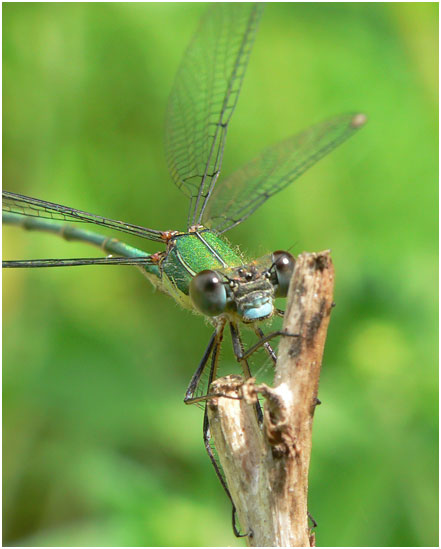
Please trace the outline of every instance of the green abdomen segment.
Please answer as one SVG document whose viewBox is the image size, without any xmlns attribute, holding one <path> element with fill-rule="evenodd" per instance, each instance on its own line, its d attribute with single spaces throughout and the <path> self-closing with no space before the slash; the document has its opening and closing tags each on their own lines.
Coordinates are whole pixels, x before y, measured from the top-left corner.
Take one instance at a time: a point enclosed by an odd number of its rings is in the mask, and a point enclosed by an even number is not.
<svg viewBox="0 0 441 549">
<path fill-rule="evenodd" d="M 185 307 L 191 307 L 189 297 L 189 287 L 191 279 L 198 273 L 207 269 L 216 270 L 244 264 L 242 258 L 230 248 L 227 242 L 214 232 L 207 230 L 201 232 L 189 233 L 176 236 L 173 240 L 173 245 L 162 264 L 163 278 L 162 282 L 166 290 L 179 302 Z"/>
<path fill-rule="evenodd" d="M 91 244 L 98 247 L 103 251 L 115 255 L 129 258 L 146 257 L 150 255 L 144 251 L 126 244 L 116 239 L 68 224 L 51 220 L 45 218 L 33 217 L 2 211 L 2 218 L 3 224 L 17 225 L 27 230 L 33 231 L 35 230 L 53 233 L 69 241 L 79 241 Z M 160 272 L 158 266 L 154 264 L 139 265 L 138 267 L 151 281 L 157 287 L 160 280 Z"/>
</svg>

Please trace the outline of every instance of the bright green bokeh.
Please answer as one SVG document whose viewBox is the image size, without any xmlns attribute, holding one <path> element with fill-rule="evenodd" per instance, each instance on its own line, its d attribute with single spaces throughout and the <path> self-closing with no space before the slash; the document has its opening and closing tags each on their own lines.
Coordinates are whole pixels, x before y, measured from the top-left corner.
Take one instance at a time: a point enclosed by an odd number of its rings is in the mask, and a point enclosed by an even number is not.
<svg viewBox="0 0 441 549">
<path fill-rule="evenodd" d="M 320 388 L 322 404 L 316 414 L 310 484 L 310 511 L 319 523 L 317 545 L 433 546 L 438 544 L 437 415 L 437 53 L 438 6 L 427 3 L 269 4 L 266 8 L 227 142 L 223 171 L 226 175 L 265 147 L 333 114 L 362 109 L 370 118 L 366 128 L 254 214 L 246 223 L 229 233 L 230 240 L 252 256 L 294 246 L 294 253 L 332 248 L 336 271 L 335 309 L 332 316 Z M 183 393 L 209 339 L 210 327 L 153 290 L 135 268 L 88 267 L 3 273 L 3 449 L 3 545 L 157 545 L 220 546 L 244 543 L 232 537 L 229 504 L 203 451 L 200 409 L 183 406 Z M 3 182 L 6 189 L 158 229 L 184 229 L 187 201 L 169 179 L 163 154 L 164 112 L 177 66 L 205 5 L 197 4 L 85 3 L 3 3 Z M 15 259 L 96 255 L 95 249 L 9 228 L 4 230 L 3 257 Z"/>
</svg>

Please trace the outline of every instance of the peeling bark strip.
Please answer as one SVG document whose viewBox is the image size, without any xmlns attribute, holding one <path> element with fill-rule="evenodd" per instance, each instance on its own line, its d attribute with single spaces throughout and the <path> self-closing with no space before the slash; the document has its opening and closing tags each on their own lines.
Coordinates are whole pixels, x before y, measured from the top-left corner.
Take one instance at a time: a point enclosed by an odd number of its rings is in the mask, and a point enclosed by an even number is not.
<svg viewBox="0 0 441 549">
<path fill-rule="evenodd" d="M 216 380 L 212 385 L 212 392 L 230 397 L 216 396 L 209 401 L 208 412 L 211 433 L 237 512 L 242 531 L 249 534 L 247 540 L 250 546 L 272 547 L 276 546 L 311 547 L 314 539 L 308 527 L 307 493 L 313 416 L 315 411 L 321 363 L 333 299 L 334 271 L 329 251 L 318 253 L 304 253 L 298 256 L 289 291 L 283 329 L 289 334 L 299 334 L 299 337 L 281 337 L 273 389 L 264 384 L 256 385 L 254 379 L 245 381 L 239 376 L 230 376 Z M 265 397 L 264 421 L 263 428 L 258 424 L 254 406 L 259 393 Z"/>
</svg>

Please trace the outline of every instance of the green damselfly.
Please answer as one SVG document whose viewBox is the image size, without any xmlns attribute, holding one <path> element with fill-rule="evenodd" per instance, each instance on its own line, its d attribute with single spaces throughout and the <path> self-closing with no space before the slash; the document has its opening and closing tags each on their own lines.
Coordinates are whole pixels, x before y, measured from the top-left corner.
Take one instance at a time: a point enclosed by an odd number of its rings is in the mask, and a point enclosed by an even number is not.
<svg viewBox="0 0 441 549">
<path fill-rule="evenodd" d="M 201 376 L 210 362 L 208 384 L 215 378 L 224 330 L 228 324 L 232 336 L 234 353 L 241 364 L 246 378 L 250 376 L 249 357 L 256 348 L 263 346 L 272 360 L 277 360 L 268 340 L 275 334 L 264 336 L 259 326 L 261 322 L 281 313 L 274 306 L 275 297 L 285 297 L 295 260 L 288 252 L 277 251 L 257 260 L 249 260 L 230 246 L 223 235 L 246 219 L 269 198 L 294 181 L 310 167 L 357 131 L 365 122 L 365 115 L 350 113 L 334 117 L 263 151 L 261 155 L 224 180 L 219 180 L 227 130 L 237 102 L 262 10 L 262 4 L 232 3 L 213 5 L 204 17 L 181 62 L 169 101 L 166 123 L 166 156 L 173 180 L 189 200 L 186 231 L 150 229 L 10 192 L 3 191 L 3 219 L 4 223 L 20 225 L 27 229 L 51 232 L 69 240 L 76 240 L 94 244 L 107 253 L 107 257 L 91 258 L 4 261 L 3 268 L 20 268 L 93 265 L 136 265 L 156 288 L 172 297 L 184 307 L 201 314 L 211 322 L 214 332 L 186 392 L 185 403 L 201 402 L 207 397 L 197 393 Z M 163 244 L 166 249 L 150 254 L 115 239 L 65 224 L 64 221 L 94 224 Z M 257 344 L 245 352 L 240 333 L 241 324 L 250 327 L 258 337 Z M 225 488 L 211 448 L 206 413 L 204 419 L 204 440 L 207 451 Z"/>
</svg>

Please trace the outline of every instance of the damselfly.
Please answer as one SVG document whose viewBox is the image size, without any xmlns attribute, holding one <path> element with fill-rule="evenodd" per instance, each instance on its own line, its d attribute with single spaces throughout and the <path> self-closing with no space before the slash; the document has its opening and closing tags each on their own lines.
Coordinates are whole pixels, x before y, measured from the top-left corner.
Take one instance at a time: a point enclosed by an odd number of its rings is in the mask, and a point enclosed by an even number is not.
<svg viewBox="0 0 441 549">
<path fill-rule="evenodd" d="M 210 361 L 208 386 L 216 376 L 220 349 L 225 327 L 229 325 L 235 354 L 247 378 L 251 375 L 248 360 L 254 351 L 262 345 L 274 363 L 277 358 L 268 342 L 274 334 L 265 336 L 259 326 L 261 322 L 281 313 L 274 305 L 275 297 L 286 297 L 295 259 L 287 252 L 278 251 L 256 260 L 250 260 L 230 246 L 223 235 L 246 219 L 269 198 L 294 181 L 310 167 L 357 131 L 366 122 L 363 114 L 345 114 L 334 117 L 263 151 L 261 155 L 224 180 L 219 180 L 227 130 L 236 105 L 262 10 L 262 4 L 231 3 L 213 5 L 203 19 L 182 60 L 169 101 L 166 123 L 166 156 L 173 180 L 190 201 L 186 230 L 158 230 L 114 220 L 57 204 L 9 192 L 3 191 L 3 221 L 30 229 L 52 232 L 66 239 L 92 243 L 108 253 L 108 257 L 88 258 L 3 261 L 3 268 L 20 268 L 95 265 L 136 265 L 156 288 L 172 297 L 181 305 L 205 316 L 214 327 L 213 334 L 186 392 L 185 399 L 186 404 L 204 401 L 207 397 L 196 392 L 202 375 Z M 163 244 L 166 249 L 150 254 L 112 238 L 67 225 L 64 221 L 94 224 Z M 240 333 L 241 324 L 253 329 L 259 340 L 245 352 Z M 204 440 L 207 451 L 225 488 L 211 448 L 206 412 L 204 418 Z"/>
</svg>

